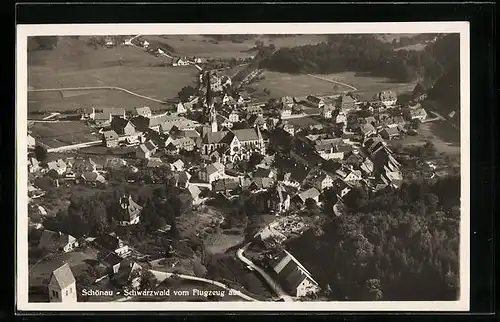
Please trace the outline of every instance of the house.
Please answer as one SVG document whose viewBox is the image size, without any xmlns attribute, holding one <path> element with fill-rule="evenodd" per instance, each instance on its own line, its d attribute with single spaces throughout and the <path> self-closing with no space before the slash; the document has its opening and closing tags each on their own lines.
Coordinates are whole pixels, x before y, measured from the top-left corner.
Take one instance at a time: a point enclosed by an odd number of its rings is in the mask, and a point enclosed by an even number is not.
<svg viewBox="0 0 500 322">
<path fill-rule="evenodd" d="M 361 165 L 360 166 L 361 171 L 365 173 L 365 174 L 369 176 L 373 173 L 374 169 L 374 165 L 372 161 L 368 158 L 365 158 L 365 159 Z"/>
<path fill-rule="evenodd" d="M 102 108 L 102 113 L 111 115 L 113 117 L 117 117 L 126 118 L 126 112 L 124 108 L 109 107 L 106 107 Z"/>
<path fill-rule="evenodd" d="M 81 116 L 81 120 L 93 120 L 95 119 L 96 111 L 95 107 L 87 107 L 85 108 L 84 108 L 82 113 Z"/>
<path fill-rule="evenodd" d="M 265 120 L 262 116 L 255 114 L 251 114 L 247 119 L 247 123 L 248 123 L 250 127 L 258 127 L 261 129 L 267 130 L 267 124 Z"/>
<path fill-rule="evenodd" d="M 239 122 L 239 114 L 233 109 L 223 109 L 221 113 L 221 114 L 231 122 L 234 123 Z"/>
<path fill-rule="evenodd" d="M 263 116 L 263 110 L 261 106 L 255 105 L 253 106 L 249 106 L 245 108 L 246 113 L 249 115 L 256 115 Z"/>
<path fill-rule="evenodd" d="M 349 183 L 358 181 L 362 180 L 361 170 L 355 170 L 350 166 L 344 166 L 336 171 L 335 170 L 335 175 L 339 178 L 345 182 Z"/>
<path fill-rule="evenodd" d="M 267 208 L 277 213 L 280 213 L 288 211 L 290 207 L 290 203 L 291 199 L 290 195 L 282 184 L 278 183 L 274 188 L 269 189 L 267 195 Z"/>
<path fill-rule="evenodd" d="M 172 66 L 185 66 L 189 65 L 189 61 L 187 59 L 178 57 L 173 60 Z"/>
<path fill-rule="evenodd" d="M 143 45 L 142 43 L 143 47 L 143 48 L 147 49 L 149 46 L 150 45 L 148 41 L 144 40 Z"/>
<path fill-rule="evenodd" d="M 225 94 L 222 100 L 222 104 L 231 106 L 236 104 L 236 100 L 231 96 L 227 94 Z"/>
<path fill-rule="evenodd" d="M 320 191 L 324 191 L 323 190 L 333 186 L 333 178 L 327 174 L 325 173 L 323 173 L 314 179 L 314 184 L 313 182 L 314 187 Z"/>
<path fill-rule="evenodd" d="M 110 125 L 112 120 L 112 116 L 110 113 L 106 113 L 102 112 L 104 113 L 96 113 L 94 119 L 96 125 L 100 127 L 105 127 Z"/>
<path fill-rule="evenodd" d="M 283 288 L 294 297 L 302 297 L 317 293 L 319 290 L 319 285 L 313 278 L 308 270 L 293 256 L 288 251 L 284 250 L 279 255 L 271 257 L 270 265 L 278 276 L 278 279 Z"/>
<path fill-rule="evenodd" d="M 258 168 L 253 174 L 253 178 L 266 178 L 273 179 L 273 181 L 276 177 L 276 173 L 272 169 L 266 168 Z"/>
<path fill-rule="evenodd" d="M 274 180 L 273 178 L 263 177 L 256 177 L 258 178 L 254 178 L 248 187 L 249 190 L 257 191 L 264 190 L 270 188 L 274 185 Z"/>
<path fill-rule="evenodd" d="M 216 117 L 217 123 L 220 124 L 221 128 L 232 129 L 234 125 L 229 119 L 219 114 Z"/>
<path fill-rule="evenodd" d="M 140 220 L 140 216 L 143 208 L 133 201 L 131 195 L 121 197 L 119 206 L 121 211 L 120 216 L 119 224 L 123 226 L 133 225 L 138 224 Z"/>
<path fill-rule="evenodd" d="M 218 162 L 216 162 L 207 166 L 199 172 L 199 177 L 201 181 L 207 182 L 210 184 L 215 181 L 223 178 L 225 174 L 225 169 L 223 164 Z"/>
<path fill-rule="evenodd" d="M 36 144 L 35 138 L 34 138 L 29 134 L 28 133 L 27 140 L 27 146 L 28 150 L 34 149 Z"/>
<path fill-rule="evenodd" d="M 136 152 L 136 157 L 139 158 L 144 159 L 148 159 L 153 155 L 155 154 L 157 150 L 157 146 L 150 140 L 149 140 L 143 144 L 141 144 Z"/>
<path fill-rule="evenodd" d="M 182 150 L 187 151 L 192 151 L 194 150 L 196 145 L 194 141 L 191 138 L 187 137 L 183 137 L 181 138 L 175 139 L 170 142 L 169 144 L 171 144 L 175 146 L 175 147 L 178 151 Z"/>
<path fill-rule="evenodd" d="M 313 199 L 316 203 L 320 201 L 319 200 L 320 192 L 314 187 L 302 192 L 301 192 L 298 194 L 296 199 L 302 203 L 304 203 L 308 200 L 306 199 Z"/>
<path fill-rule="evenodd" d="M 281 119 L 283 119 L 291 116 L 292 114 L 292 109 L 288 107 L 284 107 L 279 110 L 279 115 Z"/>
<path fill-rule="evenodd" d="M 85 172 L 81 174 L 81 177 L 85 183 L 92 184 L 104 184 L 106 180 L 105 179 L 102 175 L 95 171 L 90 171 L 92 172 Z"/>
<path fill-rule="evenodd" d="M 30 173 L 34 173 L 40 170 L 41 169 L 40 164 L 40 163 L 36 158 L 30 157 L 28 160 L 28 170 Z"/>
<path fill-rule="evenodd" d="M 172 170 L 175 171 L 182 171 L 184 168 L 184 162 L 180 159 L 176 160 L 173 164 L 172 162 Z"/>
<path fill-rule="evenodd" d="M 347 123 L 347 118 L 345 113 L 340 111 L 336 116 L 335 119 L 335 123 L 338 124 L 342 124 L 346 125 Z"/>
<path fill-rule="evenodd" d="M 359 130 L 362 136 L 365 138 L 369 137 L 375 134 L 376 134 L 376 128 L 370 123 L 364 123 L 359 126 Z"/>
<path fill-rule="evenodd" d="M 376 99 L 381 102 L 382 105 L 387 108 L 393 107 L 396 104 L 397 100 L 397 96 L 395 92 L 391 90 L 386 90 L 388 91 L 382 91 L 376 94 Z"/>
<path fill-rule="evenodd" d="M 295 134 L 295 129 L 294 125 L 290 124 L 289 122 L 285 121 L 286 122 L 281 122 L 278 127 L 279 128 L 280 128 L 284 131 L 292 136 L 296 135 Z"/>
<path fill-rule="evenodd" d="M 423 121 L 424 120 L 427 118 L 427 113 L 423 108 L 419 108 L 415 109 L 406 108 L 404 109 L 403 110 L 403 114 L 406 119 L 410 121 L 415 120 Z"/>
<path fill-rule="evenodd" d="M 215 181 L 214 181 L 212 185 L 213 185 L 213 191 L 220 193 L 226 193 L 226 194 L 235 190 L 239 188 L 239 179 L 238 181 L 233 179 L 219 179 Z"/>
<path fill-rule="evenodd" d="M 97 172 L 97 170 L 101 170 L 103 167 L 102 165 L 95 162 L 90 158 L 78 158 L 80 159 L 76 159 L 71 167 L 72 172 L 76 174 L 80 175 L 86 172 Z"/>
<path fill-rule="evenodd" d="M 118 135 L 115 131 L 111 130 L 107 130 L 109 131 L 105 131 L 102 133 L 103 139 L 102 139 L 104 146 L 109 147 L 117 147 L 118 145 L 119 136 Z"/>
<path fill-rule="evenodd" d="M 107 273 L 113 275 L 117 273 L 119 269 L 121 261 L 124 259 L 114 252 L 110 252 L 102 259 L 101 259 L 100 263 L 104 266 Z"/>
<path fill-rule="evenodd" d="M 400 133 L 397 127 L 385 127 L 380 133 L 381 137 L 387 140 L 391 140 L 398 137 L 400 134 Z"/>
<path fill-rule="evenodd" d="M 349 95 L 341 95 L 339 99 L 339 103 L 340 111 L 346 114 L 356 108 L 356 101 Z"/>
<path fill-rule="evenodd" d="M 322 108 L 325 106 L 325 102 L 320 98 L 315 96 L 309 95 L 306 99 L 309 104 L 315 108 Z"/>
<path fill-rule="evenodd" d="M 107 251 L 114 253 L 122 258 L 126 257 L 130 254 L 130 250 L 127 244 L 126 244 L 118 237 L 113 233 L 109 234 L 105 234 L 96 238 L 94 242 L 98 247 Z"/>
<path fill-rule="evenodd" d="M 122 259 L 119 266 L 118 271 L 113 277 L 112 280 L 116 285 L 126 288 L 137 289 L 140 287 L 141 278 L 143 269 L 140 265 L 133 261 L 129 259 Z"/>
<path fill-rule="evenodd" d="M 44 230 L 39 241 L 39 247 L 48 251 L 54 252 L 57 251 L 67 252 L 71 251 L 78 246 L 78 242 L 75 237 L 71 236 L 71 235 L 60 232 L 56 232 L 49 230 Z"/>
<path fill-rule="evenodd" d="M 130 121 L 124 118 L 118 117 L 114 117 L 111 122 L 111 130 L 115 131 L 117 134 L 122 135 L 132 136 L 133 135 L 137 135 L 137 132 L 135 127 L 133 123 Z"/>
<path fill-rule="evenodd" d="M 187 186 L 187 190 L 191 196 L 193 200 L 193 205 L 197 205 L 197 204 L 201 203 L 201 201 L 199 197 L 201 193 L 201 191 L 196 185 L 188 184 Z"/>
<path fill-rule="evenodd" d="M 314 150 L 321 158 L 325 160 L 338 159 L 340 160 L 344 158 L 344 154 L 352 149 L 351 145 L 343 144 L 342 139 L 333 138 L 335 139 L 319 139 L 314 141 Z"/>
<path fill-rule="evenodd" d="M 341 179 L 340 178 L 336 178 L 333 182 L 332 187 L 336 193 L 336 194 L 342 198 L 350 192 L 351 190 L 352 189 L 350 185 Z"/>
<path fill-rule="evenodd" d="M 52 161 L 47 163 L 47 167 L 49 171 L 52 170 L 56 171 L 57 173 L 57 174 L 61 175 L 65 173 L 67 170 L 67 164 L 61 159 L 56 160 L 58 161 Z"/>
<path fill-rule="evenodd" d="M 105 37 L 104 42 L 105 46 L 108 47 L 113 47 L 115 45 L 115 41 L 110 37 Z"/>
<path fill-rule="evenodd" d="M 182 102 L 179 102 L 176 107 L 176 112 L 179 114 L 186 113 L 187 111 L 187 109 Z"/>
<path fill-rule="evenodd" d="M 50 277 L 48 284 L 49 300 L 50 302 L 73 303 L 77 302 L 77 295 L 76 280 L 67 262 L 61 266 L 53 271 Z"/>
<path fill-rule="evenodd" d="M 135 110 L 135 115 L 138 116 L 142 116 L 148 118 L 152 117 L 152 112 L 150 108 L 151 107 L 145 106 L 143 107 L 136 107 Z"/>
<path fill-rule="evenodd" d="M 321 111 L 321 116 L 326 119 L 331 119 L 333 114 L 334 108 L 334 106 L 328 104 L 324 106 Z"/>
</svg>

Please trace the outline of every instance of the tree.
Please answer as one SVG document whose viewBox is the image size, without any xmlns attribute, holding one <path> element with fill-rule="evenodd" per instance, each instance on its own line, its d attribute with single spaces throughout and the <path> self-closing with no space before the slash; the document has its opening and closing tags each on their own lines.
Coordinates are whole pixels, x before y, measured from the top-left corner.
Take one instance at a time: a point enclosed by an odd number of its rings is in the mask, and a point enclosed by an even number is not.
<svg viewBox="0 0 500 322">
<path fill-rule="evenodd" d="M 178 92 L 178 96 L 181 102 L 188 102 L 190 97 L 195 94 L 196 90 L 195 88 L 189 85 L 183 87 L 179 93 Z"/>
<path fill-rule="evenodd" d="M 34 153 L 37 160 L 43 163 L 45 163 L 47 159 L 47 151 L 44 147 L 40 145 L 36 145 L 34 149 Z"/>
<path fill-rule="evenodd" d="M 150 290 L 156 287 L 157 283 L 158 282 L 156 277 L 152 272 L 148 270 L 144 270 L 142 273 L 140 284 L 140 289 L 143 290 Z"/>
</svg>

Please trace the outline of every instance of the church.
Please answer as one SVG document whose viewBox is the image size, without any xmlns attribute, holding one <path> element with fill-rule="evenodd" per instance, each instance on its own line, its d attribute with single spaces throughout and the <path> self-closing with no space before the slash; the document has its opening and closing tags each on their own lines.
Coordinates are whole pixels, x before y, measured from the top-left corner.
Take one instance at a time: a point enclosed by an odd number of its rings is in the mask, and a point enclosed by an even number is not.
<svg viewBox="0 0 500 322">
<path fill-rule="evenodd" d="M 207 94 L 205 104 L 205 109 L 209 115 L 209 125 L 204 127 L 201 145 L 201 154 L 206 158 L 214 162 L 236 162 L 242 160 L 246 160 L 255 152 L 265 154 L 265 144 L 260 129 L 258 128 L 219 131 L 217 121 L 217 112 L 213 103 L 209 76 L 208 73 L 206 78 L 207 86 Z"/>
</svg>

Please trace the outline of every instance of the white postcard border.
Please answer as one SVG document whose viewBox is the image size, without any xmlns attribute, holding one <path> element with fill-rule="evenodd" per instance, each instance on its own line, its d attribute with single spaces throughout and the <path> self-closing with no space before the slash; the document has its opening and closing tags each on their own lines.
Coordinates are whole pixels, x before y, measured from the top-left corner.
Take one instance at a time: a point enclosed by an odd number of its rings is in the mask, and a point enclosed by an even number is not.
<svg viewBox="0 0 500 322">
<path fill-rule="evenodd" d="M 17 198 L 16 255 L 16 308 L 20 311 L 189 311 L 363 311 L 468 311 L 470 294 L 470 195 L 469 158 L 470 154 L 469 111 L 470 101 L 469 40 L 469 22 L 455 22 L 339 23 L 233 23 L 211 24 L 67 24 L 17 25 L 16 46 L 16 165 L 17 171 L 16 194 Z M 115 302 L 60 304 L 62 303 L 28 303 L 28 264 L 27 229 L 28 223 L 26 198 L 28 177 L 27 166 L 27 36 L 113 35 L 146 34 L 152 35 L 167 34 L 248 34 L 330 34 L 381 33 L 460 33 L 461 121 L 461 208 L 460 243 L 460 297 L 458 301 L 366 302 L 237 302 L 156 302 L 153 308 L 148 302 L 131 302 L 121 303 Z"/>
</svg>

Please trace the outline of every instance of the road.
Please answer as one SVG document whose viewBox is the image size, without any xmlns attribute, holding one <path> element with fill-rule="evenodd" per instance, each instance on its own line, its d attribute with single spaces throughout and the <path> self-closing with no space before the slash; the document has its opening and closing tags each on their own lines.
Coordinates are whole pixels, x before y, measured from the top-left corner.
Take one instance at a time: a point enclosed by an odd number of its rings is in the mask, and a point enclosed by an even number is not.
<svg viewBox="0 0 500 322">
<path fill-rule="evenodd" d="M 325 78 L 327 77 L 322 77 L 317 75 L 309 74 L 307 74 L 308 76 L 319 79 L 332 83 L 345 86 L 351 89 L 353 90 L 351 91 L 357 91 L 357 88 L 351 85 L 341 82 L 335 81 L 331 79 Z"/>
<path fill-rule="evenodd" d="M 28 92 L 40 92 L 63 91 L 74 91 L 97 90 L 116 90 L 124 92 L 134 96 L 158 103 L 165 104 L 169 103 L 170 102 L 159 100 L 154 98 L 139 94 L 123 88 L 114 86 L 97 86 L 95 87 L 81 87 L 63 88 L 59 88 L 37 89 L 28 89 Z"/>
<path fill-rule="evenodd" d="M 177 276 L 178 278 L 191 281 L 195 281 L 209 284 L 217 286 L 227 291 L 230 291 L 237 296 L 238 296 L 245 300 L 250 301 L 260 301 L 256 299 L 226 285 L 217 281 L 203 278 L 195 276 L 181 274 L 177 274 L 165 272 L 154 270 L 149 270 L 157 279 L 158 283 L 162 282 L 168 278 L 172 278 L 173 276 Z M 131 299 L 133 297 L 126 297 L 113 301 L 116 302 L 123 302 Z"/>
<path fill-rule="evenodd" d="M 72 150 L 88 147 L 94 146 L 102 144 L 102 141 L 100 140 L 98 141 L 94 141 L 76 144 L 63 146 L 55 148 L 49 148 L 48 147 L 47 152 L 58 152 Z"/>
<path fill-rule="evenodd" d="M 252 268 L 260 274 L 274 291 L 278 296 L 286 302 L 292 302 L 295 300 L 287 292 L 282 289 L 279 283 L 278 283 L 261 268 L 256 265 L 250 260 L 243 255 L 245 250 L 249 247 L 250 243 L 237 250 L 236 254 L 239 259 L 244 263 Z"/>
</svg>

